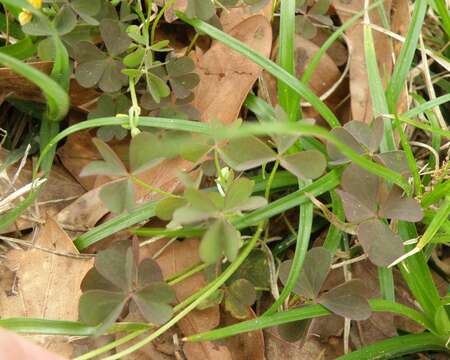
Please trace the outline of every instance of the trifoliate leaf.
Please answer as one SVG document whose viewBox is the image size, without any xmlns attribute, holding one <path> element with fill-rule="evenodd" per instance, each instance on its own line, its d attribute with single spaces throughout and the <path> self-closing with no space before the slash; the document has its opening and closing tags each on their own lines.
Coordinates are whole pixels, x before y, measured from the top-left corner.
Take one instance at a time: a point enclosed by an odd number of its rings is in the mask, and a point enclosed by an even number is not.
<svg viewBox="0 0 450 360">
<path fill-rule="evenodd" d="M 130 211 L 134 208 L 135 202 L 134 192 L 134 188 L 131 180 L 119 180 L 121 181 L 116 181 L 105 184 L 100 191 L 100 198 L 107 208 L 114 213 L 119 214 L 125 211 Z"/>
<path fill-rule="evenodd" d="M 68 6 L 63 6 L 60 10 L 56 15 L 53 21 L 55 28 L 59 35 L 63 35 L 67 34 L 72 31 L 75 27 L 77 22 L 75 12 Z"/>
<path fill-rule="evenodd" d="M 156 207 L 155 211 L 155 215 L 161 219 L 167 221 L 171 220 L 176 209 L 181 208 L 181 207 L 186 205 L 186 199 L 174 198 L 169 197 L 159 201 Z"/>
<path fill-rule="evenodd" d="M 95 325 L 102 324 L 101 329 L 98 329 L 98 333 L 101 333 L 112 325 L 120 315 L 126 303 L 126 296 L 122 293 L 116 293 L 103 290 L 89 290 L 81 295 L 79 305 L 79 314 L 81 322 L 91 325 Z"/>
<path fill-rule="evenodd" d="M 92 141 L 101 155 L 105 161 L 94 161 L 90 163 L 81 170 L 80 176 L 100 175 L 113 176 L 125 176 L 129 173 L 122 162 L 116 154 L 106 143 L 99 139 L 95 138 Z"/>
<path fill-rule="evenodd" d="M 411 172 L 409 167 L 405 152 L 396 150 L 398 151 L 391 151 L 378 154 L 374 157 L 374 160 L 380 163 L 390 169 L 404 175 L 408 175 Z"/>
<path fill-rule="evenodd" d="M 131 251 L 130 243 L 127 241 L 119 241 L 109 248 L 98 253 L 95 259 L 95 268 L 100 275 L 115 286 L 123 291 L 128 291 L 132 285 L 131 279 L 126 275 L 129 274 L 131 270 L 135 269 L 134 259 L 130 257 Z"/>
<path fill-rule="evenodd" d="M 236 280 L 241 279 L 245 279 L 251 282 L 255 287 L 266 288 L 270 288 L 270 275 L 269 264 L 267 255 L 264 251 L 259 249 L 254 249 L 244 261 L 236 272 L 232 276 L 229 281 L 230 283 Z"/>
<path fill-rule="evenodd" d="M 229 261 L 233 261 L 236 257 L 241 244 L 240 233 L 227 221 L 223 219 L 218 219 L 210 226 L 204 235 L 201 242 L 199 251 L 201 260 L 209 264 L 214 263 L 223 256 L 227 257 Z"/>
<path fill-rule="evenodd" d="M 197 309 L 202 310 L 216 306 L 221 304 L 222 301 L 224 297 L 224 290 L 220 289 L 218 289 L 211 295 L 202 301 L 197 307 Z"/>
<path fill-rule="evenodd" d="M 139 288 L 144 288 L 153 283 L 159 283 L 163 281 L 163 276 L 162 271 L 157 262 L 151 258 L 147 258 L 140 262 L 138 266 L 138 280 L 137 284 Z"/>
<path fill-rule="evenodd" d="M 349 147 L 354 151 L 359 154 L 364 154 L 364 148 L 351 133 L 344 128 L 335 128 L 330 131 L 330 134 Z M 327 144 L 327 152 L 332 164 L 342 164 L 350 161 L 348 158 L 340 152 L 336 146 L 329 141 Z"/>
<path fill-rule="evenodd" d="M 307 334 L 311 324 L 312 320 L 308 319 L 309 320 L 304 320 L 289 322 L 278 326 L 277 330 L 282 339 L 289 342 L 296 342 L 300 340 L 305 338 Z"/>
<path fill-rule="evenodd" d="M 248 317 L 248 309 L 256 300 L 256 292 L 252 283 L 245 279 L 240 279 L 233 282 L 226 290 L 224 299 L 225 309 L 231 313 L 234 318 L 240 319 L 244 319 Z"/>
<path fill-rule="evenodd" d="M 276 153 L 262 141 L 255 137 L 250 137 L 246 138 L 234 139 L 227 144 L 219 150 L 221 156 L 224 162 L 235 170 L 242 171 L 257 167 L 267 163 L 276 159 Z"/>
<path fill-rule="evenodd" d="M 385 267 L 389 265 L 397 259 L 404 253 L 402 241 L 399 236 L 394 234 L 388 226 L 377 219 L 373 219 L 362 222 L 358 227 L 357 232 L 358 239 L 369 258 L 374 264 L 381 267 Z"/>
<path fill-rule="evenodd" d="M 208 192 L 190 188 L 185 191 L 184 196 L 185 198 L 192 207 L 192 208 L 208 213 L 212 215 L 223 208 L 223 198 L 218 193 L 212 192 Z"/>
<path fill-rule="evenodd" d="M 232 182 L 226 193 L 225 200 L 225 209 L 228 210 L 233 209 L 242 205 L 246 203 L 249 199 L 252 193 L 254 185 L 254 181 L 250 180 L 246 178 L 239 178 Z"/>
<path fill-rule="evenodd" d="M 281 165 L 290 172 L 296 176 L 301 179 L 315 179 L 321 176 L 324 172 L 326 168 L 327 164 L 326 158 L 323 154 L 316 150 L 308 150 L 299 152 L 293 154 L 285 155 L 281 158 Z"/>
<path fill-rule="evenodd" d="M 325 280 L 329 272 L 332 260 L 332 257 L 330 252 L 324 248 L 320 247 L 315 247 L 307 252 L 299 277 L 293 291 L 298 295 L 311 299 L 315 299 L 318 295 Z M 285 284 L 288 278 L 292 264 L 292 260 L 287 260 L 280 265 L 279 276 L 283 284 Z"/>
<path fill-rule="evenodd" d="M 80 287 L 83 292 L 90 290 L 103 290 L 113 292 L 121 292 L 122 290 L 116 286 L 100 274 L 94 266 L 86 274 L 82 281 Z"/>
<path fill-rule="evenodd" d="M 163 282 L 156 282 L 158 283 L 153 283 L 147 286 L 133 295 L 132 298 L 138 307 L 141 313 L 147 321 L 157 325 L 161 325 L 171 318 L 173 310 L 169 304 L 176 300 L 175 292 L 173 290 L 170 286 Z"/>
<path fill-rule="evenodd" d="M 295 30 L 297 34 L 306 39 L 311 39 L 315 37 L 317 33 L 317 29 L 316 27 L 307 16 L 301 15 L 299 15 L 295 17 Z"/>
<path fill-rule="evenodd" d="M 210 1 L 200 0 L 188 0 L 188 4 L 186 10 L 186 15 L 190 18 L 197 18 L 201 20 L 206 21 L 210 19 L 215 13 L 215 8 L 214 4 Z"/>
<path fill-rule="evenodd" d="M 113 19 L 103 19 L 100 23 L 100 32 L 103 40 L 110 55 L 115 56 L 119 55 L 129 48 L 130 43 L 131 45 L 131 40 L 122 24 L 118 21 Z"/>
<path fill-rule="evenodd" d="M 389 193 L 387 199 L 383 202 L 379 211 L 379 216 L 389 219 L 404 220 L 402 221 L 417 222 L 422 220 L 424 214 L 422 209 L 419 204 L 416 200 L 411 198 L 403 197 L 403 190 L 397 186 L 394 185 Z"/>
<path fill-rule="evenodd" d="M 73 9 L 85 22 L 91 25 L 99 25 L 98 21 L 92 17 L 99 13 L 101 6 L 101 0 L 75 0 L 70 3 Z"/>
<path fill-rule="evenodd" d="M 351 280 L 330 290 L 319 297 L 318 302 L 319 303 L 337 315 L 354 320 L 365 320 L 369 318 L 371 314 L 371 309 L 366 296 L 367 291 L 364 284 L 361 280 Z"/>
<path fill-rule="evenodd" d="M 129 153 L 130 165 L 130 169 L 133 174 L 137 174 L 149 169 L 157 165 L 163 160 L 163 156 L 161 152 L 161 146 L 160 142 L 156 136 L 148 132 L 143 132 L 132 138 L 130 144 Z"/>
</svg>

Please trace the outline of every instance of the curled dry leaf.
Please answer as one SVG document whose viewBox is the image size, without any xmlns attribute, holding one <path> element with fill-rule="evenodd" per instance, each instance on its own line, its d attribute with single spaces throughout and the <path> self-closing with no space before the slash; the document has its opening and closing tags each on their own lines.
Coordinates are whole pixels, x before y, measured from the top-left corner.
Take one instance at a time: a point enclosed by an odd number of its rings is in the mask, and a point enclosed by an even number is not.
<svg viewBox="0 0 450 360">
<path fill-rule="evenodd" d="M 201 114 L 201 121 L 209 121 L 214 118 L 218 118 L 224 123 L 230 123 L 237 118 L 244 100 L 254 83 L 261 73 L 262 69 L 252 61 L 245 58 L 222 43 L 216 42 L 211 47 L 200 59 L 197 65 L 197 71 L 200 77 L 200 82 L 195 91 L 194 105 Z M 230 30 L 229 34 L 261 54 L 268 57 L 270 53 L 272 40 L 272 32 L 269 22 L 264 16 L 256 15 L 243 21 Z"/>
<path fill-rule="evenodd" d="M 350 87 L 352 115 L 353 119 L 363 121 L 369 123 L 372 121 L 372 105 L 369 88 L 366 61 L 365 62 L 364 38 L 362 21 L 359 21 L 346 31 L 352 51 L 350 62 Z M 377 31 L 373 31 L 373 35 L 378 64 L 381 78 L 386 80 L 392 71 L 392 49 L 390 39 L 385 35 Z M 332 3 L 339 17 L 343 23 L 349 19 L 355 13 L 364 9 L 365 0 L 333 0 Z M 370 19 L 372 23 L 382 26 L 379 10 L 375 9 L 369 12 Z M 390 14 L 391 5 L 391 1 L 384 1 L 385 14 Z"/>
</svg>

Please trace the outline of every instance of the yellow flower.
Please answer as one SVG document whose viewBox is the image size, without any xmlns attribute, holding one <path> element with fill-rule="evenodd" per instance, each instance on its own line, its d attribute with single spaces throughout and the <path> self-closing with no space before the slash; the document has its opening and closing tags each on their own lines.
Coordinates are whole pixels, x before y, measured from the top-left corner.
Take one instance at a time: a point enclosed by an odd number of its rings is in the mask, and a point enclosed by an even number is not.
<svg viewBox="0 0 450 360">
<path fill-rule="evenodd" d="M 32 18 L 32 16 L 31 12 L 25 10 L 21 12 L 18 17 L 19 22 L 22 26 L 30 22 Z"/>
<path fill-rule="evenodd" d="M 32 18 L 32 13 L 29 11 L 25 9 L 22 9 L 22 11 L 19 15 L 18 18 L 19 22 L 22 26 L 30 22 Z M 42 0 L 27 0 L 29 4 L 30 4 L 36 9 L 40 9 L 42 6 Z"/>
<path fill-rule="evenodd" d="M 28 4 L 29 3 L 36 9 L 40 9 L 42 6 L 42 0 L 28 0 Z"/>
</svg>

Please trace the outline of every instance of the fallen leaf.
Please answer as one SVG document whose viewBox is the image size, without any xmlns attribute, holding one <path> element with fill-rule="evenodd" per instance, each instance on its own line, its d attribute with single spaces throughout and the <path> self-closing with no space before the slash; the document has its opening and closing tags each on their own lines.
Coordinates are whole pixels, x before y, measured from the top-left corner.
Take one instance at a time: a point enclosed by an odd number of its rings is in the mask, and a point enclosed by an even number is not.
<svg viewBox="0 0 450 360">
<path fill-rule="evenodd" d="M 100 157 L 97 150 L 92 142 L 92 137 L 89 131 L 81 131 L 73 134 L 69 136 L 63 146 L 57 152 L 59 158 L 64 166 L 71 174 L 87 191 L 95 188 L 96 176 L 89 176 L 83 177 L 79 176 L 83 168 L 89 163 L 94 160 L 100 160 Z"/>
<path fill-rule="evenodd" d="M 81 230 L 83 229 L 88 229 L 94 227 L 109 211 L 101 200 L 99 194 L 101 190 L 101 187 L 97 187 L 87 192 L 62 210 L 57 214 L 55 219 L 61 224 L 68 225 Z"/>
<path fill-rule="evenodd" d="M 13 292 L 0 291 L 0 312 L 3 318 L 16 317 L 44 318 L 58 320 L 78 320 L 78 300 L 81 295 L 80 284 L 85 274 L 93 265 L 93 259 L 77 257 L 79 255 L 70 238 L 50 216 L 40 231 L 33 248 L 26 250 L 11 250 L 6 255 L 5 263 L 9 269 L 14 269 L 17 277 L 15 287 Z M 59 351 L 61 355 L 70 356 L 71 347 L 56 339 L 46 338 L 44 344 L 46 348 Z"/>
<path fill-rule="evenodd" d="M 304 343 L 300 342 L 290 343 L 282 339 L 277 333 L 276 328 L 264 329 L 265 351 L 265 356 L 267 360 L 290 359 L 335 359 L 344 353 L 336 345 L 340 344 L 334 338 L 330 338 L 330 340 L 322 341 L 316 335 L 309 335 Z"/>
<path fill-rule="evenodd" d="M 368 81 L 367 68 L 365 58 L 362 18 L 346 31 L 347 37 L 352 50 L 350 61 L 350 83 L 351 105 L 353 119 L 370 123 L 372 120 L 372 105 L 370 91 Z M 392 70 L 392 60 L 391 41 L 387 36 L 377 31 L 373 31 L 373 35 L 381 79 L 386 83 Z M 342 23 L 346 21 L 355 13 L 364 9 L 365 0 L 333 0 L 333 5 Z M 378 10 L 375 9 L 369 12 L 371 23 L 382 26 L 382 22 Z M 385 13 L 390 15 L 391 1 L 384 1 Z"/>
<path fill-rule="evenodd" d="M 261 360 L 265 359 L 264 342 L 263 330 L 259 330 L 255 331 L 249 332 L 227 338 L 223 341 L 230 351 L 233 360 L 249 359 L 256 360 Z M 221 317 L 221 327 L 233 325 L 239 323 L 239 321 L 231 316 L 228 312 L 222 312 Z M 249 319 L 254 319 L 257 317 L 250 306 L 248 309 Z"/>
<path fill-rule="evenodd" d="M 161 268 L 165 278 L 187 269 L 200 262 L 198 253 L 199 239 L 189 239 L 182 241 L 176 241 L 169 246 L 165 250 L 156 260 Z M 219 307 L 218 306 L 202 310 L 194 310 L 178 322 L 178 326 L 185 336 L 210 330 L 218 326 L 220 321 L 220 316 Z M 227 347 L 211 342 L 203 342 L 199 343 L 185 343 L 183 350 L 188 359 L 192 360 L 203 359 L 231 359 L 231 355 Z M 202 273 L 198 273 L 173 286 L 178 300 L 182 301 L 206 285 L 206 283 Z M 150 244 L 142 249 L 141 253 L 142 257 L 151 256 L 158 251 L 164 246 L 164 239 L 161 243 L 156 243 Z"/>
<path fill-rule="evenodd" d="M 238 116 L 242 105 L 248 93 L 263 70 L 257 65 L 231 49 L 222 43 L 215 42 L 207 52 L 202 56 L 197 64 L 197 71 L 200 77 L 200 82 L 195 91 L 194 107 L 200 112 L 202 121 L 210 122 L 213 118 L 218 118 L 224 123 L 232 123 Z M 272 33 L 270 24 L 264 16 L 258 15 L 249 18 L 240 23 L 230 30 L 229 34 L 264 56 L 269 57 L 272 40 Z"/>
<path fill-rule="evenodd" d="M 264 16 L 267 20 L 271 21 L 272 13 L 273 1 L 271 0 L 262 8 L 256 11 L 252 11 L 252 5 L 248 5 L 242 4 L 238 7 L 231 8 L 227 11 L 223 11 L 220 17 L 220 21 L 224 32 L 228 32 L 234 27 L 239 24 L 243 21 L 251 17 L 256 15 L 260 15 Z"/>
<path fill-rule="evenodd" d="M 2 81 L 0 85 L 0 94 L 15 97 L 26 100 L 41 102 L 45 102 L 41 89 L 23 77 L 19 75 L 9 68 L 0 68 L 0 77 Z M 87 89 L 83 88 L 75 81 L 71 79 L 69 93 L 71 106 L 85 112 L 89 112 L 89 103 L 101 94 L 94 89 Z M 48 75 L 51 71 L 53 66 L 53 61 L 41 61 L 39 62 L 29 62 L 27 64 Z"/>
</svg>

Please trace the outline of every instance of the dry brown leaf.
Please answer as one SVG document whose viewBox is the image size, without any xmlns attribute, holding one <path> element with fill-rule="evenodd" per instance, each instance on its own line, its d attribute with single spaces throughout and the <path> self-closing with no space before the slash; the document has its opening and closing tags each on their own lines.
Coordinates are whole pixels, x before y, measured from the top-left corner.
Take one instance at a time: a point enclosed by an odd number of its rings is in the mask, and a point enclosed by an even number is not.
<svg viewBox="0 0 450 360">
<path fill-rule="evenodd" d="M 71 240 L 54 219 L 48 218 L 45 225 L 41 228 L 35 244 L 38 248 L 33 248 L 29 250 L 11 250 L 6 255 L 6 264 L 8 268 L 16 271 L 17 280 L 15 286 L 16 295 L 7 296 L 3 290 L 0 294 L 0 306 L 2 317 L 30 317 L 66 320 L 78 320 L 78 300 L 81 294 L 80 283 L 85 274 L 93 266 L 93 259 L 77 258 L 78 253 Z M 76 256 L 61 256 L 53 252 L 72 254 Z"/>
<path fill-rule="evenodd" d="M 230 351 L 233 359 L 236 360 L 244 359 L 261 360 L 265 360 L 264 341 L 263 330 L 259 330 L 255 331 L 249 332 L 227 338 L 223 341 Z M 239 323 L 239 320 L 233 318 L 229 312 L 224 311 L 221 315 L 221 326 L 227 326 Z M 256 315 L 251 307 L 248 308 L 249 315 L 249 319 L 255 319 Z"/>
<path fill-rule="evenodd" d="M 41 91 L 40 88 L 8 68 L 0 68 L 0 77 L 2 80 L 0 84 L 0 95 L 7 96 L 11 96 L 27 100 L 42 102 L 45 100 Z M 89 103 L 101 95 L 94 89 L 88 89 L 81 87 L 73 78 L 70 83 L 70 93 L 69 93 L 71 105 L 80 110 L 87 112 L 89 110 L 84 105 Z M 43 61 L 39 62 L 32 62 L 27 64 L 48 75 L 51 71 L 53 66 L 53 61 Z"/>
<path fill-rule="evenodd" d="M 70 135 L 64 145 L 57 152 L 59 158 L 64 166 L 72 175 L 86 190 L 90 190 L 94 188 L 96 179 L 98 177 L 94 176 L 80 177 L 81 170 L 90 162 L 99 159 L 99 154 L 92 142 L 92 137 L 89 131 L 83 131 Z"/>
<path fill-rule="evenodd" d="M 109 211 L 100 199 L 99 194 L 102 187 L 97 187 L 87 192 L 81 196 L 79 198 L 63 209 L 56 215 L 56 220 L 61 224 L 73 227 L 75 229 L 81 229 L 79 230 L 88 229 L 94 227 Z"/>
<path fill-rule="evenodd" d="M 368 80 L 364 49 L 364 38 L 362 20 L 361 20 L 347 30 L 346 32 L 352 51 L 350 61 L 350 88 L 352 113 L 353 119 L 366 122 L 371 122 L 372 118 L 372 106 Z M 389 77 L 392 70 L 392 53 L 391 40 L 385 35 L 373 30 L 373 35 L 381 79 L 385 82 Z M 365 0 L 333 0 L 333 4 L 342 22 L 346 21 L 357 12 L 364 9 Z M 382 26 L 382 24 L 378 10 L 375 9 L 369 12 L 371 23 Z M 386 14 L 390 14 L 391 4 L 391 0 L 386 0 L 384 3 Z"/>
<path fill-rule="evenodd" d="M 277 333 L 275 328 L 264 329 L 265 351 L 266 360 L 293 359 L 315 359 L 319 360 L 330 359 L 330 360 L 335 359 L 343 353 L 334 347 L 336 343 L 335 339 L 332 339 L 330 343 L 323 343 L 315 336 L 309 336 L 304 343 L 299 342 L 295 343 L 289 343 L 282 339 Z"/>
<path fill-rule="evenodd" d="M 165 278 L 188 268 L 200 262 L 198 254 L 199 241 L 196 238 L 183 241 L 175 241 L 156 259 L 162 270 Z M 191 335 L 197 333 L 207 331 L 218 326 L 220 321 L 220 317 L 219 306 L 203 310 L 195 310 L 191 312 L 177 323 L 178 326 L 185 336 Z M 203 359 L 214 359 L 227 360 L 231 359 L 231 355 L 229 351 L 225 346 L 210 342 L 204 342 L 200 343 L 185 343 L 183 350 L 188 359 L 192 360 Z M 206 284 L 202 273 L 198 273 L 175 285 L 174 289 L 179 302 L 190 296 Z M 143 257 L 151 256 L 164 246 L 165 240 L 161 240 L 161 243 L 153 243 L 143 248 L 142 251 Z"/>
<path fill-rule="evenodd" d="M 326 53 L 333 61 L 337 66 L 341 66 L 345 65 L 348 60 L 348 51 L 345 45 L 340 41 L 335 41 L 329 48 Z M 321 47 L 330 36 L 331 32 L 325 29 L 321 28 L 317 28 L 317 33 L 315 37 L 310 40 L 318 46 Z"/>
<path fill-rule="evenodd" d="M 0 68 L 0 77 L 2 80 L 0 86 L 0 94 L 10 94 L 17 97 L 24 99 L 36 101 L 43 101 L 41 89 L 26 79 L 22 77 L 12 70 L 8 68 Z M 50 73 L 54 62 L 48 61 L 44 62 L 32 62 L 27 64 L 38 70 L 48 74 Z"/>
<path fill-rule="evenodd" d="M 200 84 L 196 87 L 194 105 L 201 115 L 201 120 L 207 122 L 214 118 L 218 118 L 225 123 L 231 123 L 238 117 L 241 107 L 248 93 L 263 70 L 253 62 L 245 58 L 222 43 L 215 42 L 207 52 L 202 56 L 197 64 L 197 71 L 200 77 Z M 250 47 L 264 56 L 269 57 L 272 43 L 272 32 L 270 24 L 264 16 L 256 15 L 245 20 L 230 30 L 229 34 Z"/>
<path fill-rule="evenodd" d="M 256 15 L 261 15 L 265 17 L 270 22 L 272 15 L 272 11 L 273 1 L 269 1 L 263 8 L 257 11 L 251 11 L 252 5 L 242 5 L 238 7 L 232 8 L 226 11 L 223 11 L 220 17 L 220 21 L 224 32 L 228 32 L 234 27 L 239 24 L 246 19 Z"/>
<path fill-rule="evenodd" d="M 41 228 L 35 244 L 36 248 L 32 248 L 28 250 L 11 250 L 6 255 L 5 263 L 8 268 L 14 270 L 16 278 L 13 289 L 1 289 L 0 296 L 0 314 L 4 317 L 21 317 L 42 318 L 58 320 L 78 320 L 78 300 L 81 295 L 80 284 L 87 271 L 93 266 L 93 259 L 76 258 L 78 252 L 69 237 L 50 216 L 45 225 Z M 70 344 L 60 338 L 40 337 L 38 342 L 48 349 L 70 357 L 72 349 Z M 72 254 L 75 256 L 64 256 L 60 254 Z M 32 337 L 35 341 L 39 338 Z"/>
</svg>

